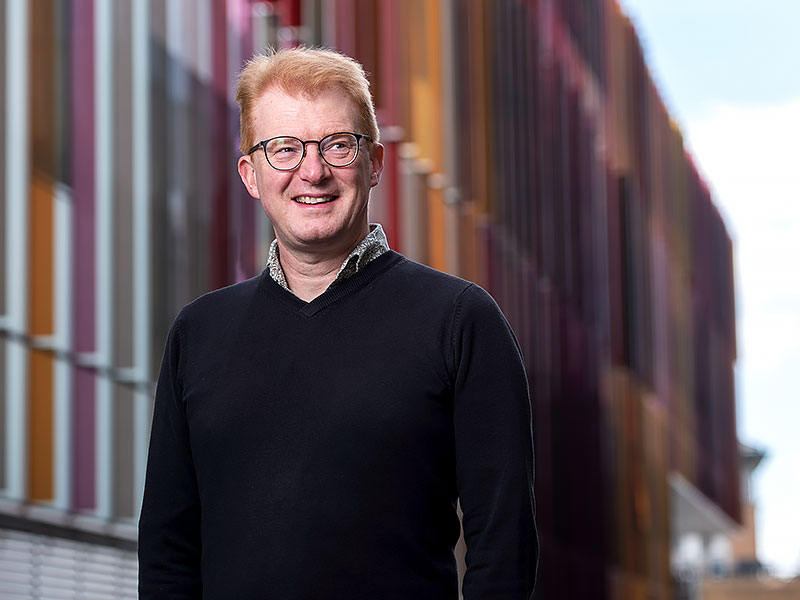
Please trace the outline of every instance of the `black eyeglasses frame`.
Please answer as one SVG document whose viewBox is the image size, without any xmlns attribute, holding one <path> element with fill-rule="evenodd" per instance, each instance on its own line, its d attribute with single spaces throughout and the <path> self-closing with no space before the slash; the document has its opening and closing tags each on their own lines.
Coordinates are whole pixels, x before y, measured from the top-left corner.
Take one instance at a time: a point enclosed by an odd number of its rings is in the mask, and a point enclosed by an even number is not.
<svg viewBox="0 0 800 600">
<path fill-rule="evenodd" d="M 294 136 L 283 135 L 275 136 L 259 142 L 249 149 L 246 155 L 250 155 L 260 147 L 262 148 L 267 163 L 275 170 L 285 172 L 293 171 L 299 168 L 306 156 L 306 145 L 312 143 L 317 145 L 317 149 L 320 156 L 325 163 L 334 168 L 342 168 L 347 167 L 354 163 L 358 157 L 360 149 L 360 143 L 361 139 L 365 139 L 374 144 L 374 140 L 368 135 L 344 131 L 342 132 L 336 132 L 326 135 L 320 140 L 302 140 Z M 269 142 L 275 139 L 287 139 L 285 138 L 294 139 L 301 143 L 303 148 L 303 152 L 297 164 L 290 168 L 280 168 L 273 165 L 270 161 L 267 155 L 266 146 Z M 341 165 L 335 165 L 330 163 L 321 152 L 321 142 L 328 137 L 345 134 L 354 136 L 356 139 L 356 151 L 352 159 L 348 163 Z"/>
</svg>

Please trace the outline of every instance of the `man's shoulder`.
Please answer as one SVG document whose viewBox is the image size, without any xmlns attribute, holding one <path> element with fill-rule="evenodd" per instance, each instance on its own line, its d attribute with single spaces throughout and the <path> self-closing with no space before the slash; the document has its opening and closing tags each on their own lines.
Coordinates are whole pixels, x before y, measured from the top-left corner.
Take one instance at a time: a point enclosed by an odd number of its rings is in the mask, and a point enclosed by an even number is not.
<svg viewBox="0 0 800 600">
<path fill-rule="evenodd" d="M 479 314 L 493 313 L 502 315 L 502 312 L 493 296 L 479 284 L 460 277 L 443 272 L 410 259 L 405 256 L 403 261 L 398 264 L 396 270 L 402 279 L 402 286 L 407 290 L 425 299 L 427 305 L 432 306 L 437 300 L 446 305 L 456 305 L 461 309 Z"/>
<path fill-rule="evenodd" d="M 235 313 L 240 310 L 244 310 L 249 305 L 257 291 L 264 273 L 245 280 L 207 292 L 198 297 L 184 306 L 181 313 L 184 318 L 211 318 L 215 315 Z"/>
<path fill-rule="evenodd" d="M 443 294 L 447 296 L 458 296 L 466 290 L 477 285 L 465 279 L 436 269 L 404 256 L 393 270 L 396 277 L 400 278 L 403 284 L 415 289 L 427 291 L 429 293 Z"/>
</svg>

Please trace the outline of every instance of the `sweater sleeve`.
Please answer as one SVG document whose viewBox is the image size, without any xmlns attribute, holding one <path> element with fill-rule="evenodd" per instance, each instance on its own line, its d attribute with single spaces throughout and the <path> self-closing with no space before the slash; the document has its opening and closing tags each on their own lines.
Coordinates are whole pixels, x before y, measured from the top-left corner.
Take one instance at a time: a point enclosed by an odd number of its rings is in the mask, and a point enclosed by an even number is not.
<svg viewBox="0 0 800 600">
<path fill-rule="evenodd" d="M 141 600 L 170 598 L 176 600 L 200 599 L 202 595 L 200 575 L 201 546 L 199 493 L 190 444 L 188 428 L 182 395 L 181 371 L 182 351 L 181 320 L 180 315 L 171 330 L 164 353 L 156 393 L 143 500 L 139 524 L 139 596 Z"/>
<path fill-rule="evenodd" d="M 463 593 L 464 600 L 526 600 L 531 597 L 535 583 L 539 548 L 535 520 L 533 449 L 531 411 L 526 374 L 520 349 L 507 321 L 490 295 L 473 284 L 461 294 L 455 309 L 451 336 L 454 385 L 454 422 L 456 453 L 456 473 L 467 549 Z"/>
</svg>

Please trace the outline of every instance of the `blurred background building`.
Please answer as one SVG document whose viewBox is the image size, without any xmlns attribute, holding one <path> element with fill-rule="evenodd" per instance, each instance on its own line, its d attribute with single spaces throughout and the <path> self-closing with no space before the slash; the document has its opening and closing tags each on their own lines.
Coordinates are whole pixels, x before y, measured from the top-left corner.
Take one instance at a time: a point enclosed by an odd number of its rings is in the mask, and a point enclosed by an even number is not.
<svg viewBox="0 0 800 600">
<path fill-rule="evenodd" d="M 264 45 L 323 44 L 355 56 L 369 71 L 387 157 L 383 180 L 372 195 L 372 220 L 383 222 L 392 247 L 416 260 L 478 282 L 496 297 L 520 338 L 531 380 L 537 457 L 536 488 L 542 548 L 538 599 L 660 599 L 697 597 L 700 590 L 684 582 L 672 556 L 687 531 L 730 534 L 743 523 L 733 377 L 736 350 L 731 239 L 650 77 L 635 30 L 614 0 L 8 0 L 0 5 L 0 438 L 0 586 L 5 598 L 135 598 L 135 532 L 148 442 L 153 387 L 167 329 L 180 307 L 198 294 L 260 273 L 272 233 L 259 205 L 246 194 L 236 174 L 239 119 L 232 92 L 241 63 Z"/>
</svg>

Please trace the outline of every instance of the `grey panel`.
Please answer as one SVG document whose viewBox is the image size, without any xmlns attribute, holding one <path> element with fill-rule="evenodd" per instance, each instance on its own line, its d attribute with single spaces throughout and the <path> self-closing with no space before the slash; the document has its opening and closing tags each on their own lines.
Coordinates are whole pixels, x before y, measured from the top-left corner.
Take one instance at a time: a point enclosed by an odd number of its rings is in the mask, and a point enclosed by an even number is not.
<svg viewBox="0 0 800 600">
<path fill-rule="evenodd" d="M 6 425 L 6 403 L 5 399 L 6 395 L 5 391 L 6 387 L 6 347 L 7 341 L 5 336 L 0 333 L 0 435 L 0 465 L 0 489 L 6 488 L 6 476 L 5 467 L 6 463 L 7 441 L 7 436 L 5 435 Z"/>
<path fill-rule="evenodd" d="M 164 342 L 171 322 L 176 314 L 169 301 L 170 293 L 170 282 L 168 266 L 172 243 L 168 229 L 167 203 L 168 169 L 166 136 L 167 128 L 167 100 L 166 96 L 167 74 L 167 54 L 165 49 L 155 38 L 151 38 L 150 53 L 150 140 L 149 151 L 150 193 L 151 199 L 150 212 L 151 230 L 150 299 L 152 308 L 151 351 L 150 373 L 154 378 L 158 373 Z M 157 16 L 163 20 L 163 6 Z M 151 12 L 151 17 L 155 18 L 155 14 Z"/>
<path fill-rule="evenodd" d="M 6 274 L 5 237 L 6 209 L 5 205 L 6 199 L 6 142 L 5 138 L 6 126 L 6 53 L 4 42 L 0 47 L 0 316 L 6 313 L 6 287 L 5 282 Z M 0 29 L 2 39 L 5 40 L 6 2 L 1 2 L 0 7 Z"/>
<path fill-rule="evenodd" d="M 127 518 L 134 518 L 134 496 L 133 492 L 134 470 L 134 395 L 132 389 L 128 386 L 116 383 L 114 391 L 114 428 L 113 443 L 115 483 L 114 488 L 113 513 L 116 517 Z"/>
<path fill-rule="evenodd" d="M 188 187 L 186 196 L 188 220 L 187 240 L 189 245 L 190 264 L 189 283 L 190 294 L 192 298 L 200 295 L 210 288 L 210 270 L 209 253 L 212 237 L 212 202 L 215 189 L 214 175 L 219 169 L 221 165 L 213 165 L 213 158 L 213 89 L 195 77 L 193 73 L 187 72 L 191 92 L 184 112 L 190 122 L 186 144 L 191 161 L 191 174 L 186 183 Z"/>
<path fill-rule="evenodd" d="M 114 3 L 114 76 L 113 89 L 114 155 L 113 159 L 114 229 L 114 267 L 113 272 L 114 284 L 114 354 L 113 365 L 124 368 L 133 366 L 133 258 L 132 153 L 132 65 L 131 0 L 120 0 Z"/>
<path fill-rule="evenodd" d="M 194 176 L 191 150 L 186 148 L 193 124 L 190 119 L 189 106 L 191 99 L 191 81 L 190 74 L 177 56 L 173 56 L 166 52 L 166 72 L 167 114 L 164 144 L 167 152 L 167 214 L 170 244 L 167 249 L 167 263 L 170 293 L 170 303 L 175 313 L 193 298 L 191 287 L 191 270 L 190 240 L 193 233 L 190 229 L 190 212 L 193 208 L 189 200 L 190 182 Z"/>
</svg>

